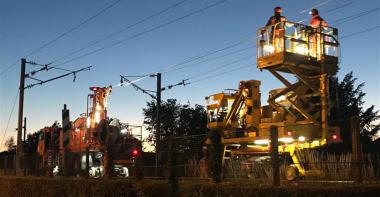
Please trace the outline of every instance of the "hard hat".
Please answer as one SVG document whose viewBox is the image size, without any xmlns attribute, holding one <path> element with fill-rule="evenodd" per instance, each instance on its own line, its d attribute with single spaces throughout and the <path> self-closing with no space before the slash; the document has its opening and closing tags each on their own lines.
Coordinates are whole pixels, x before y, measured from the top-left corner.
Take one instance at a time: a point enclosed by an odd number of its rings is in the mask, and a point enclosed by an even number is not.
<svg viewBox="0 0 380 197">
<path fill-rule="evenodd" d="M 274 12 L 277 13 L 281 13 L 282 12 L 282 8 L 278 6 L 274 8 Z"/>
<path fill-rule="evenodd" d="M 313 9 L 308 13 L 311 15 L 315 15 L 319 14 L 319 11 L 318 10 L 314 8 L 315 9 Z"/>
</svg>

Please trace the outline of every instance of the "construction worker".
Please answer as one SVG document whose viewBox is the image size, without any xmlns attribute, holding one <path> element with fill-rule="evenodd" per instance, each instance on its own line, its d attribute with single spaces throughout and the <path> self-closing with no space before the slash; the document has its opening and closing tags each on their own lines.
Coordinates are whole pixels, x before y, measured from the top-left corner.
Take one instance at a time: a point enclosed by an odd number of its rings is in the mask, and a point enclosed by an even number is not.
<svg viewBox="0 0 380 197">
<path fill-rule="evenodd" d="M 312 17 L 310 21 L 310 26 L 314 28 L 321 27 L 319 26 L 325 27 L 329 26 L 328 25 L 326 21 L 322 18 L 319 15 L 319 11 L 317 9 L 313 9 L 309 12 Z"/>
<path fill-rule="evenodd" d="M 274 48 L 274 52 L 278 52 L 282 51 L 283 43 L 284 31 L 284 27 L 282 23 L 279 22 L 285 22 L 287 18 L 281 15 L 282 11 L 282 8 L 280 7 L 275 7 L 274 10 L 274 15 L 270 17 L 266 25 L 267 27 L 270 26 L 271 26 L 271 44 L 272 44 Z"/>
<path fill-rule="evenodd" d="M 310 21 L 310 25 L 313 29 L 313 34 L 311 37 L 310 54 L 315 57 L 318 59 L 316 60 L 321 60 L 322 53 L 327 53 L 325 52 L 329 49 L 321 50 L 325 47 L 323 47 L 324 36 L 321 35 L 325 26 L 326 28 L 328 25 L 326 21 L 321 17 L 320 18 L 319 11 L 316 9 L 312 9 L 309 13 L 312 17 Z"/>
<path fill-rule="evenodd" d="M 286 17 L 282 16 L 281 17 L 282 9 L 281 7 L 275 7 L 274 10 L 274 15 L 270 17 L 266 25 L 266 26 L 275 25 L 275 24 L 280 22 L 284 22 L 286 21 Z"/>
</svg>

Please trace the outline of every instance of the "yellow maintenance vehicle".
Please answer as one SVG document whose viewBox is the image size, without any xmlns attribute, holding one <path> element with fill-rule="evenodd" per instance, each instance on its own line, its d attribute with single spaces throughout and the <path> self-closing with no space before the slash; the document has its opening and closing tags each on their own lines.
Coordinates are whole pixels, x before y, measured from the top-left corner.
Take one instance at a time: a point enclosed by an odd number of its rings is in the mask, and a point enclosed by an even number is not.
<svg viewBox="0 0 380 197">
<path fill-rule="evenodd" d="M 206 97 L 207 104 L 208 126 L 211 132 L 218 132 L 222 134 L 221 142 L 224 146 L 223 163 L 237 156 L 270 153 L 270 126 L 278 126 L 279 154 L 289 154 L 293 163 L 286 168 L 285 175 L 288 180 L 294 180 L 299 173 L 302 177 L 311 172 L 303 166 L 296 151 L 306 149 L 318 147 L 327 144 L 341 141 L 339 128 L 330 126 L 328 122 L 329 108 L 331 102 L 328 98 L 328 77 L 336 74 L 338 69 L 339 51 L 338 33 L 337 29 L 330 27 L 322 27 L 314 28 L 302 24 L 290 22 L 281 22 L 274 25 L 261 28 L 257 30 L 257 69 L 268 71 L 286 86 L 270 91 L 267 101 L 267 105 L 262 106 L 260 88 L 261 82 L 256 80 L 240 81 L 238 89 L 234 91 L 219 93 Z M 294 80 L 288 80 L 291 76 Z"/>
</svg>

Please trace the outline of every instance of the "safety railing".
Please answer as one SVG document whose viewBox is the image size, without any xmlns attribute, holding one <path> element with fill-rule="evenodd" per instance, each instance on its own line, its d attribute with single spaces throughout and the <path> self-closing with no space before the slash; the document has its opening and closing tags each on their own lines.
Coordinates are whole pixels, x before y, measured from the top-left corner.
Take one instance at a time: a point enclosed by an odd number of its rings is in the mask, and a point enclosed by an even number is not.
<svg viewBox="0 0 380 197">
<path fill-rule="evenodd" d="M 319 60 L 325 55 L 328 56 L 338 57 L 339 53 L 338 32 L 336 28 L 330 27 L 319 27 L 315 28 L 302 24 L 290 22 L 281 22 L 274 25 L 268 26 L 261 28 L 257 31 L 257 57 L 260 58 L 265 57 L 284 52 L 297 54 L 310 57 Z"/>
</svg>

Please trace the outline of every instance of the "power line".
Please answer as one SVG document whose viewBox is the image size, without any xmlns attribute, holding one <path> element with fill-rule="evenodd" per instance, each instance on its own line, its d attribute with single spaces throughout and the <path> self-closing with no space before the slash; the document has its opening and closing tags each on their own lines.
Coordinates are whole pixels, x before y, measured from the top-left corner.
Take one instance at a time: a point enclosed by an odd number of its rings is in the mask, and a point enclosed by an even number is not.
<svg viewBox="0 0 380 197">
<path fill-rule="evenodd" d="M 218 5 L 226 2 L 228 0 L 222 0 L 215 3 L 214 3 L 202 8 L 191 12 L 178 18 L 171 20 L 149 29 L 133 35 L 124 39 L 118 41 L 105 46 L 94 50 L 84 54 L 71 59 L 64 62 L 56 66 L 60 66 L 65 64 L 93 54 L 111 47 L 113 47 L 123 43 L 129 40 L 131 40 L 146 34 L 150 32 L 154 31 L 171 24 L 191 16 L 209 9 Z"/>
<path fill-rule="evenodd" d="M 254 48 L 256 48 L 256 46 L 250 46 L 252 47 L 248 47 L 241 49 L 230 52 L 229 53 L 214 57 L 198 62 L 188 65 L 187 65 L 173 69 L 165 71 L 164 73 L 168 73 L 172 72 L 186 68 L 201 64 L 206 62 L 218 59 L 231 55 L 244 51 Z M 205 55 L 208 56 L 210 55 Z"/>
<path fill-rule="evenodd" d="M 10 123 L 11 119 L 15 106 L 19 93 L 19 91 L 17 91 L 13 104 L 9 117 L 7 123 L 4 133 L 3 137 L 1 141 L 0 145 L 3 145 L 4 140 L 6 136 L 7 131 Z"/>
<path fill-rule="evenodd" d="M 56 62 L 66 58 L 95 45 L 123 32 L 149 20 L 162 14 L 170 10 L 175 8 L 189 0 L 183 0 L 181 1 L 176 3 L 160 11 L 146 17 L 140 20 L 121 29 L 117 31 L 105 36 L 98 40 L 83 47 L 69 53 L 63 56 L 52 61 L 52 63 L 56 63 Z"/>
<path fill-rule="evenodd" d="M 83 25 L 87 23 L 98 16 L 114 6 L 120 2 L 122 1 L 120 0 L 116 0 L 116 1 L 112 3 L 106 7 L 102 9 L 98 12 L 86 19 L 85 20 L 69 29 L 68 31 L 64 32 L 53 39 L 49 41 L 41 46 L 35 49 L 23 57 L 25 58 L 29 57 L 31 55 L 36 53 L 46 47 L 50 45 L 61 38 L 77 29 Z M 0 75 L 1 75 L 6 72 L 20 61 L 18 59 L 17 61 L 9 66 L 5 69 L 1 71 Z"/>
<path fill-rule="evenodd" d="M 226 74 L 236 71 L 246 68 L 251 67 L 257 65 L 255 64 L 251 64 L 243 66 L 242 66 L 229 70 L 223 72 L 208 76 L 209 77 L 205 77 L 194 81 L 190 81 L 189 84 L 191 84 L 198 83 L 198 82 L 213 78 Z"/>
<path fill-rule="evenodd" d="M 364 30 L 352 33 L 341 37 L 340 40 L 354 36 L 370 31 L 380 28 L 380 26 L 373 26 L 375 27 L 368 28 Z"/>
<path fill-rule="evenodd" d="M 354 3 L 354 1 L 350 1 L 334 8 L 332 8 L 324 12 L 325 13 L 330 13 L 342 8 L 346 7 Z"/>
<path fill-rule="evenodd" d="M 193 76 L 189 77 L 191 79 L 198 78 L 205 75 L 209 74 L 211 72 L 215 71 L 219 69 L 228 67 L 229 66 L 233 65 L 237 63 L 248 59 L 254 57 L 256 57 L 256 55 L 248 55 L 250 56 L 246 56 L 242 58 L 240 58 L 231 62 L 224 64 L 220 66 L 216 67 L 213 68 L 198 74 Z"/>
<path fill-rule="evenodd" d="M 227 47 L 210 52 L 192 59 L 188 61 L 184 61 L 182 62 L 169 67 L 168 68 L 167 70 L 162 73 L 168 73 L 183 69 L 189 67 L 203 63 L 209 61 L 227 56 L 233 54 L 252 48 L 253 47 L 250 47 L 242 49 L 223 55 L 211 58 L 198 62 L 192 64 L 179 67 L 178 66 L 186 64 L 203 58 L 220 52 L 234 47 L 240 44 L 241 43 L 236 43 Z M 173 68 L 174 69 L 169 69 L 169 68 Z"/>
<path fill-rule="evenodd" d="M 325 1 L 320 3 L 309 8 L 303 10 L 298 13 L 301 14 L 302 14 L 309 11 L 313 8 L 321 7 L 322 6 L 330 2 L 330 1 L 334 1 L 332 0 L 327 0 Z"/>
<path fill-rule="evenodd" d="M 372 9 L 359 13 L 346 17 L 339 19 L 336 20 L 332 22 L 334 26 L 336 26 L 342 24 L 346 22 L 351 21 L 353 20 L 369 14 L 380 10 L 380 7 L 377 7 Z"/>
</svg>

